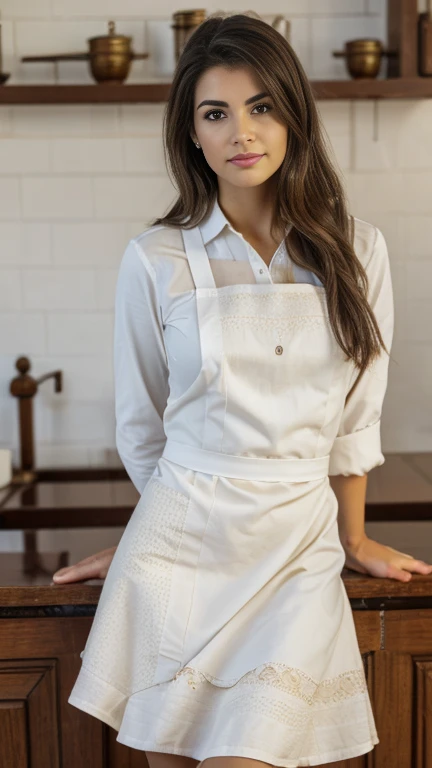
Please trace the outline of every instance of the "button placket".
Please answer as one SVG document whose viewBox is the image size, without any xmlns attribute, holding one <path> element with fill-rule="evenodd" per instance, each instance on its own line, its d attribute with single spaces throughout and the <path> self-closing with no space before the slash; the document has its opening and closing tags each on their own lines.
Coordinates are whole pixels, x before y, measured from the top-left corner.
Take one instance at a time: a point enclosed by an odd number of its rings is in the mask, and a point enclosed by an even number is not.
<svg viewBox="0 0 432 768">
<path fill-rule="evenodd" d="M 262 266 L 263 262 L 261 258 L 247 241 L 246 242 L 248 257 L 258 283 L 271 283 L 270 272 Z M 266 277 L 262 279 L 259 278 L 259 275 L 266 275 Z"/>
</svg>

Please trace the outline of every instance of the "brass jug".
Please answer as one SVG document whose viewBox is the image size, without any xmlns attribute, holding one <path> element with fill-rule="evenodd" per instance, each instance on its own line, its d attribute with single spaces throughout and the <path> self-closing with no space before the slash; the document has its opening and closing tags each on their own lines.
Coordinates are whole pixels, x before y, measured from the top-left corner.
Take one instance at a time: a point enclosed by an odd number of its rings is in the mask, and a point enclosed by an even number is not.
<svg viewBox="0 0 432 768">
<path fill-rule="evenodd" d="M 191 10 L 179 10 L 173 14 L 173 19 L 174 23 L 171 25 L 174 32 L 175 56 L 176 63 L 178 61 L 182 51 L 187 41 L 194 31 L 206 18 L 206 9 L 193 9 Z"/>
</svg>

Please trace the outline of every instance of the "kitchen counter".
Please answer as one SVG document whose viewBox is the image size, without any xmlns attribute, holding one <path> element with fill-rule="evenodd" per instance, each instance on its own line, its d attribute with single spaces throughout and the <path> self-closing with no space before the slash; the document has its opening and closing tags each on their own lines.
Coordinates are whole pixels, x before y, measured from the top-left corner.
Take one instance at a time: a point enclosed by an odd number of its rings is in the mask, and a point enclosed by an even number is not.
<svg viewBox="0 0 432 768">
<path fill-rule="evenodd" d="M 27 616 L 42 615 L 93 616 L 101 593 L 103 581 L 97 579 L 66 585 L 51 585 L 52 573 L 59 568 L 59 553 L 15 553 L 1 553 L 0 562 L 0 617 L 16 615 Z M 407 608 L 429 606 L 432 610 L 432 576 L 413 575 L 411 582 L 405 583 L 394 580 L 366 576 L 345 568 L 341 573 L 353 610 L 392 609 L 396 606 Z M 392 524 L 382 524 L 379 537 L 374 534 L 374 525 L 367 525 L 368 535 L 428 562 L 432 564 L 432 522 L 419 524 L 418 539 L 412 524 L 398 524 L 398 536 L 392 535 Z M 412 547 L 407 547 L 408 527 L 412 543 Z"/>
</svg>

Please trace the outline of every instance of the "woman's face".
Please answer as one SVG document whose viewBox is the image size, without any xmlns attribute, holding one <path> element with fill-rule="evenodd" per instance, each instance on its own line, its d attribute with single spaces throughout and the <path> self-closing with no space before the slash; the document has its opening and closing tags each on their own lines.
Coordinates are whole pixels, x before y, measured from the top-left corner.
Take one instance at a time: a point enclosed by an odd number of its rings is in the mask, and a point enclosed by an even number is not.
<svg viewBox="0 0 432 768">
<path fill-rule="evenodd" d="M 194 101 L 194 130 L 191 134 L 192 139 L 199 142 L 201 149 L 195 148 L 195 152 L 203 152 L 207 162 L 220 179 L 237 187 L 249 187 L 259 185 L 267 181 L 280 167 L 286 154 L 287 144 L 287 127 L 276 114 L 274 103 L 271 97 L 262 95 L 265 89 L 255 73 L 249 68 L 230 70 L 220 65 L 206 71 L 197 82 Z M 263 157 L 250 166 L 238 165 L 230 161 L 237 154 L 255 153 Z"/>
</svg>

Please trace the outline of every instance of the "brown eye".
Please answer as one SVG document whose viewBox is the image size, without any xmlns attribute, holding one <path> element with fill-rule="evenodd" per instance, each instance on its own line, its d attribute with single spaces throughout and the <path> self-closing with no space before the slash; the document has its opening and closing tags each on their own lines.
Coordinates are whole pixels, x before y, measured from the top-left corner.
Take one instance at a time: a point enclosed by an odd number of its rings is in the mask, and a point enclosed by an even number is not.
<svg viewBox="0 0 432 768">
<path fill-rule="evenodd" d="M 268 111 L 272 110 L 272 106 L 268 104 L 263 103 L 255 106 L 255 110 L 256 109 L 260 107 L 265 107 L 266 109 L 266 111 Z M 266 112 L 262 112 L 259 114 L 266 114 Z"/>
<path fill-rule="evenodd" d="M 213 110 L 205 114 L 205 119 L 209 119 L 209 116 L 215 114 L 223 114 L 221 110 Z M 215 121 L 219 121 L 217 120 L 212 120 Z"/>
</svg>

